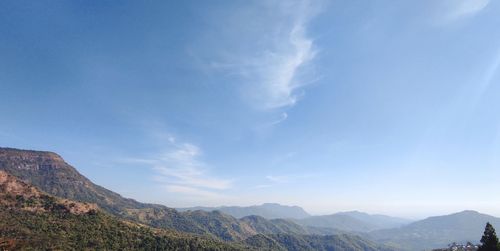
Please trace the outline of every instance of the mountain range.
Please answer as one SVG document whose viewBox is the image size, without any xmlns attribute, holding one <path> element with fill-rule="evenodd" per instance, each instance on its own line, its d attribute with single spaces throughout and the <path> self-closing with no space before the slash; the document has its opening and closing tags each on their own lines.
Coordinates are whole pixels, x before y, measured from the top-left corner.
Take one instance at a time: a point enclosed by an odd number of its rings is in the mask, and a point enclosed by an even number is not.
<svg viewBox="0 0 500 251">
<path fill-rule="evenodd" d="M 0 171 L 0 250 L 80 250 L 84 249 L 103 250 L 126 250 L 136 249 L 159 250 L 169 250 L 178 248 L 182 250 L 211 249 L 235 250 L 244 248 L 236 244 L 231 244 L 216 240 L 187 235 L 168 230 L 156 229 L 132 222 L 122 220 L 107 213 L 94 204 L 78 202 L 52 196 L 20 180 L 4 171 Z"/>
<path fill-rule="evenodd" d="M 288 219 L 296 223 L 305 227 L 312 227 L 318 229 L 334 229 L 340 232 L 368 232 L 381 229 L 396 228 L 412 222 L 412 220 L 407 219 L 375 214 L 374 215 L 356 211 L 341 212 L 329 215 L 312 216 L 302 208 L 297 206 L 288 206 L 275 203 L 264 203 L 266 204 L 245 207 L 235 206 L 208 207 L 177 208 L 178 211 L 184 212 L 201 210 L 208 212 L 219 211 L 237 218 L 242 218 L 247 216 L 256 215 L 268 219 Z"/>
<path fill-rule="evenodd" d="M 24 210 L 25 206 L 9 207 L 1 207 L 3 217 L 10 220 L 1 223 L 3 228 L 9 226 L 13 228 L 7 233 L 2 233 L 0 243 L 8 245 L 32 247 L 54 235 L 60 236 L 61 242 L 47 242 L 47 245 L 64 245 L 69 248 L 76 245 L 88 248 L 99 247 L 106 249 L 114 249 L 123 246 L 145 245 L 153 249 L 165 245 L 179 245 L 179 250 L 198 250 L 206 244 L 206 249 L 212 250 L 241 249 L 266 249 L 266 245 L 276 245 L 271 249 L 298 250 L 393 250 L 366 239 L 348 234 L 337 234 L 337 230 L 302 226 L 292 221 L 284 219 L 266 219 L 260 216 L 247 216 L 239 219 L 218 211 L 207 212 L 199 210 L 180 212 L 172 208 L 160 205 L 143 203 L 124 198 L 118 194 L 93 183 L 68 164 L 57 154 L 50 152 L 22 150 L 9 148 L 0 148 L 0 169 L 18 181 L 19 186 L 29 186 L 29 189 L 36 189 L 57 201 L 65 200 L 95 207 L 95 213 L 76 215 L 66 212 L 62 215 L 57 211 L 50 210 L 38 212 Z M 46 229 L 50 222 L 54 222 L 55 229 L 48 231 L 36 231 L 36 229 Z M 19 198 L 6 188 L 4 192 L 8 198 Z M 90 226 L 100 226 L 105 232 L 92 232 Z M 110 236 L 116 234 L 124 238 L 116 240 Z M 145 244 L 139 241 L 145 238 L 153 241 Z M 40 242 L 22 241 L 26 238 Z M 133 243 L 126 243 L 130 239 L 138 241 Z M 81 221 L 81 227 L 74 227 Z M 61 233 L 61 228 L 66 230 Z M 98 218 L 92 217 L 98 214 Z"/>
<path fill-rule="evenodd" d="M 453 242 L 463 243 L 469 241 L 477 243 L 487 222 L 500 227 L 500 219 L 473 211 L 465 211 L 449 215 L 432 217 L 414 222 L 404 219 L 381 215 L 372 215 L 355 211 L 319 216 L 311 216 L 302 208 L 269 203 L 258 206 L 244 207 L 192 208 L 178 210 L 161 205 L 144 203 L 125 198 L 116 193 L 95 184 L 81 174 L 58 155 L 52 152 L 32 151 L 0 147 L 0 249 L 29 249 L 35 247 L 46 249 L 73 249 L 77 247 L 85 247 L 89 249 L 123 249 L 127 247 L 138 249 L 221 250 L 423 250 L 444 247 Z"/>
<path fill-rule="evenodd" d="M 330 215 L 314 216 L 294 221 L 297 223 L 306 226 L 328 228 L 332 228 L 348 232 L 368 232 L 381 229 L 400 227 L 411 222 L 411 220 L 382 215 L 373 215 L 355 211 L 349 212 L 342 212 Z"/>
<path fill-rule="evenodd" d="M 246 207 L 234 206 L 208 207 L 199 207 L 181 208 L 177 208 L 177 210 L 182 212 L 187 211 L 194 211 L 198 210 L 207 211 L 219 211 L 232 216 L 236 218 L 241 218 L 247 216 L 253 215 L 257 215 L 263 217 L 267 219 L 276 219 L 280 218 L 289 219 L 301 219 L 306 218 L 312 216 L 300 207 L 296 206 L 290 206 L 282 205 L 275 203 L 265 203 L 261 205 L 250 206 Z"/>
<path fill-rule="evenodd" d="M 405 225 L 399 228 L 379 230 L 371 232 L 366 236 L 375 241 L 389 245 L 398 249 L 411 250 L 424 250 L 447 246 L 450 243 L 465 243 L 469 241 L 472 243 L 478 243 L 484 230 L 486 223 L 489 222 L 495 227 L 500 227 L 500 218 L 495 217 L 474 211 L 469 210 L 448 215 L 431 217 Z"/>
</svg>

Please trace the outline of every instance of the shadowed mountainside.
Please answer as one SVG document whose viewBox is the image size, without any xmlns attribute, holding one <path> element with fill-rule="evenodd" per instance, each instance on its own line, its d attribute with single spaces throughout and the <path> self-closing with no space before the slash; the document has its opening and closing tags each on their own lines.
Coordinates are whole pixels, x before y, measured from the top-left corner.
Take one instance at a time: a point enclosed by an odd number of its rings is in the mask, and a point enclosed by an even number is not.
<svg viewBox="0 0 500 251">
<path fill-rule="evenodd" d="M 0 148 L 0 170 L 4 170 L 26 182 L 31 184 L 52 195 L 77 201 L 93 203 L 114 215 L 156 227 L 179 230 L 183 232 L 208 235 L 225 240 L 235 241 L 242 240 L 258 233 L 255 229 L 244 222 L 239 221 L 231 216 L 217 212 L 192 211 L 181 213 L 174 209 L 160 205 L 141 203 L 134 200 L 121 197 L 120 195 L 95 184 L 82 175 L 73 167 L 68 164 L 58 155 L 52 152 L 30 151 L 7 148 Z M 301 235 L 310 233 L 299 226 L 295 227 L 302 229 Z"/>
<path fill-rule="evenodd" d="M 282 246 L 291 250 L 296 246 L 300 247 L 299 243 L 309 243 L 306 245 L 337 245 L 333 243 L 325 243 L 339 238 L 346 239 L 337 235 L 320 237 L 311 234 L 325 234 L 338 233 L 334 230 L 309 227 L 303 227 L 291 221 L 280 219 L 270 220 L 257 216 L 244 217 L 240 220 L 217 211 L 212 212 L 196 211 L 179 212 L 174 209 L 159 205 L 142 203 L 121 197 L 120 195 L 93 183 L 64 161 L 59 155 L 50 152 L 30 151 L 7 148 L 0 148 L 0 169 L 27 183 L 32 184 L 48 194 L 70 200 L 92 203 L 113 215 L 122 219 L 148 225 L 156 228 L 167 229 L 204 236 L 234 243 L 245 243 L 248 238 L 256 235 L 283 236 L 278 239 Z M 352 245 L 363 247 L 380 247 L 372 242 L 352 237 Z M 115 218 L 104 213 L 97 213 L 106 221 L 117 222 Z M 102 223 L 100 218 L 98 222 L 90 223 L 100 225 L 112 224 L 111 228 L 121 228 L 114 223 Z M 32 226 L 45 225 L 44 221 L 37 218 Z M 71 228 L 83 219 L 77 218 L 69 223 Z M 25 211 L 14 210 L 10 213 L 14 216 Z M 351 250 L 343 248 L 342 244 L 333 250 Z M 94 233 L 105 237 L 107 233 Z M 294 244 L 282 240 L 294 240 Z M 310 242 L 327 241 L 323 244 Z M 85 229 L 79 229 L 84 232 L 91 230 Z M 210 247 L 212 242 L 208 242 L 207 247 Z M 8 218 L 8 213 L 3 216 Z M 118 243 L 125 241 L 120 239 Z M 386 250 L 382 248 L 378 250 Z"/>
<path fill-rule="evenodd" d="M 401 249 L 416 250 L 430 249 L 444 247 L 453 242 L 460 243 L 465 243 L 469 241 L 476 244 L 481 238 L 485 225 L 488 221 L 495 227 L 500 227 L 500 219 L 492 216 L 468 210 L 461 212 L 443 216 L 430 217 L 420 221 L 415 222 L 399 228 L 374 231 L 367 235 L 373 240 L 393 246 Z"/>
<path fill-rule="evenodd" d="M 382 247 L 372 242 L 363 239 L 357 236 L 349 235 L 329 235 L 325 236 L 311 235 L 291 235 L 287 234 L 265 235 L 260 234 L 251 237 L 245 240 L 245 243 L 259 249 L 281 250 L 304 251 L 302 250 L 313 251 L 352 250 L 373 251 L 394 251 L 394 249 L 387 247 Z"/>
<path fill-rule="evenodd" d="M 355 211 L 344 212 L 328 215 L 314 216 L 294 221 L 297 223 L 306 226 L 328 228 L 332 228 L 348 232 L 369 232 L 375 230 L 399 227 L 412 222 L 409 220 L 382 215 L 372 215 Z"/>
<path fill-rule="evenodd" d="M 397 228 L 408 224 L 412 222 L 412 220 L 384 215 L 378 214 L 368 214 L 363 212 L 355 211 L 350 211 L 348 212 L 341 212 L 336 215 L 346 215 L 362 221 L 375 226 L 379 229 Z"/>
<path fill-rule="evenodd" d="M 180 250 L 236 250 L 241 249 L 245 247 L 204 238 L 178 233 L 171 231 L 155 229 L 139 224 L 123 221 L 102 211 L 94 204 L 83 203 L 59 198 L 49 195 L 3 171 L 0 171 L 0 250 L 77 250 L 82 249 L 105 250 L 169 250 L 173 249 Z"/>
<path fill-rule="evenodd" d="M 232 216 L 236 218 L 242 218 L 246 216 L 256 215 L 263 217 L 267 219 L 301 219 L 306 218 L 310 216 L 305 210 L 300 207 L 296 206 L 288 206 L 282 205 L 275 203 L 265 203 L 261 205 L 250 206 L 246 207 L 234 206 L 210 207 L 201 207 L 181 208 L 177 208 L 178 211 L 194 211 L 198 210 L 209 211 L 220 211 L 224 213 Z"/>
</svg>

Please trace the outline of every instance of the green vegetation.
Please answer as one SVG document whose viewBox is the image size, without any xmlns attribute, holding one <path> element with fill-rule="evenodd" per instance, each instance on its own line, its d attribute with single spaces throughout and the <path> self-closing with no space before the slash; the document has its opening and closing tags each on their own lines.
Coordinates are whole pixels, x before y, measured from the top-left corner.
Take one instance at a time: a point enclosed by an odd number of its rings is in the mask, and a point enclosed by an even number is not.
<svg viewBox="0 0 500 251">
<path fill-rule="evenodd" d="M 446 247 L 450 242 L 465 243 L 469 241 L 476 242 L 481 238 L 481 232 L 483 231 L 485 223 L 488 222 L 495 226 L 500 225 L 500 219 L 473 211 L 464 211 L 458 213 L 442 216 L 430 217 L 426 219 L 409 224 L 400 228 L 395 229 L 379 230 L 369 233 L 369 237 L 373 240 L 388 245 L 396 247 L 401 250 L 428 250 L 441 247 Z"/>
<path fill-rule="evenodd" d="M 304 210 L 300 207 L 296 206 L 288 206 L 282 205 L 275 203 L 265 203 L 261 205 L 249 206 L 245 207 L 237 206 L 208 207 L 201 207 L 179 208 L 176 209 L 181 212 L 188 211 L 195 211 L 200 210 L 209 212 L 214 211 L 219 211 L 225 214 L 230 215 L 236 218 L 242 218 L 248 216 L 255 215 L 263 217 L 267 219 L 301 219 L 306 218 L 311 216 Z"/>
<path fill-rule="evenodd" d="M 173 231 L 155 229 L 147 226 L 121 220 L 102 211 L 92 204 L 76 202 L 58 198 L 48 195 L 0 170 L 0 250 L 10 250 L 14 249 L 29 250 L 82 250 L 86 249 L 93 250 L 224 250 L 239 250 L 244 246 L 238 246 L 207 238 L 183 234 Z"/>
<path fill-rule="evenodd" d="M 135 224 L 123 222 L 113 217 L 100 212 L 81 215 L 75 215 L 67 213 L 49 212 L 39 213 L 1 207 L 0 212 L 0 249 L 43 250 L 121 250 L 236 250 L 237 248 L 225 243 L 199 237 L 190 237 L 153 229 Z"/>
<path fill-rule="evenodd" d="M 483 235 L 480 241 L 482 245 L 475 245 L 468 241 L 466 244 L 458 244 L 455 242 L 449 245 L 448 248 L 435 249 L 432 251 L 470 251 L 474 250 L 479 251 L 500 251 L 500 244 L 494 228 L 489 222 L 487 222 L 485 228 Z"/>
<path fill-rule="evenodd" d="M 5 171 L 14 176 L 4 175 L 0 190 L 3 194 L 0 200 L 0 250 L 9 249 L 104 250 L 239 250 L 243 249 L 274 250 L 389 250 L 359 237 L 347 235 L 310 235 L 316 233 L 330 233 L 327 230 L 301 226 L 291 221 L 280 219 L 270 220 L 257 216 L 251 216 L 238 219 L 220 212 L 190 211 L 182 212 L 160 205 L 146 204 L 122 197 L 118 194 L 94 184 L 65 162 L 61 157 L 54 153 L 0 148 L 0 171 Z M 28 184 L 35 186 L 41 190 L 36 189 Z"/>
<path fill-rule="evenodd" d="M 248 225 L 258 233 L 265 234 L 276 234 L 280 233 L 297 234 L 301 235 L 314 233 L 312 231 L 308 231 L 303 227 L 288 220 L 278 219 L 268 220 L 262 217 L 253 215 L 255 216 L 247 216 L 240 219 L 241 223 Z"/>
<path fill-rule="evenodd" d="M 260 234 L 251 237 L 245 240 L 245 244 L 261 249 L 298 251 L 303 250 L 317 250 L 321 251 L 332 250 L 353 250 L 376 251 L 391 251 L 396 249 L 381 246 L 369 241 L 367 241 L 357 236 L 349 235 L 328 235 L 324 236 L 316 235 L 300 235 L 288 234 L 264 235 Z"/>
<path fill-rule="evenodd" d="M 0 170 L 0 250 L 20 249 L 25 250 L 74 250 L 78 249 L 121 250 L 230 250 L 242 249 L 241 247 L 206 238 L 181 234 L 174 231 L 161 230 L 142 225 L 121 220 L 102 211 L 91 204 L 65 200 L 48 195 Z"/>
<path fill-rule="evenodd" d="M 159 228 L 170 229 L 218 238 L 225 241 L 241 241 L 259 232 L 248 224 L 233 217 L 219 212 L 190 211 L 186 212 L 178 212 L 177 210 L 160 205 L 140 203 L 134 200 L 124 198 L 117 194 L 93 183 L 68 164 L 57 154 L 48 152 L 30 151 L 6 148 L 0 148 L 0 170 L 4 170 L 13 175 L 39 188 L 43 191 L 55 196 L 81 202 L 94 203 L 106 211 L 118 217 Z M 308 234 L 307 230 L 294 223 L 290 222 L 289 228 L 295 228 L 294 233 Z M 275 231 L 268 233 L 285 233 L 286 229 L 279 227 L 274 227 Z M 264 219 L 265 224 L 271 225 L 274 223 Z"/>
<path fill-rule="evenodd" d="M 481 241 L 480 239 L 482 245 L 479 247 L 478 251 L 498 251 L 500 250 L 499 241 L 494 228 L 489 222 L 486 225 L 483 236 L 482 235 Z"/>
</svg>

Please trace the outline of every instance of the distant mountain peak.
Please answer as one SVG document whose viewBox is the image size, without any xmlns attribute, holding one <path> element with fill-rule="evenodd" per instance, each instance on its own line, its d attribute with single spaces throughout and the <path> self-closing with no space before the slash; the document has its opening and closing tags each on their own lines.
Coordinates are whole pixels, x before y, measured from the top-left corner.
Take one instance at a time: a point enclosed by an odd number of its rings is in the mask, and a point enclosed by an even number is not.
<svg viewBox="0 0 500 251">
<path fill-rule="evenodd" d="M 272 202 L 265 202 L 267 203 L 263 203 L 259 206 L 274 206 L 287 207 L 297 207 L 299 206 L 291 205 L 286 205 L 278 203 Z M 256 205 L 258 206 L 260 205 Z"/>
<path fill-rule="evenodd" d="M 254 205 L 252 206 L 268 207 L 288 207 L 290 206 L 280 204 L 278 203 L 263 203 L 259 205 Z"/>
<path fill-rule="evenodd" d="M 402 226 L 411 222 L 411 220 L 394 217 L 383 215 L 370 214 L 354 210 L 352 211 L 340 212 L 328 215 L 314 216 L 300 220 L 300 223 L 307 226 L 318 227 L 325 227 L 351 232 L 368 232 L 374 230 L 398 227 Z"/>
<path fill-rule="evenodd" d="M 86 228 L 103 230 L 102 226 L 109 226 L 106 222 L 98 221 L 107 219 L 115 222 L 113 229 L 105 229 L 111 232 L 90 236 L 98 238 L 115 235 L 110 233 L 114 231 L 120 236 L 133 230 L 140 230 L 141 235 L 129 239 L 143 241 L 144 231 L 136 228 L 133 222 L 171 231 L 179 231 L 208 237 L 212 239 L 234 242 L 239 247 L 238 243 L 258 234 L 272 235 L 271 239 L 280 245 L 292 245 L 290 249 L 297 250 L 311 250 L 318 245 L 330 248 L 341 240 L 341 246 L 352 245 L 357 247 L 378 247 L 373 243 L 355 237 L 335 236 L 331 235 L 322 240 L 318 239 L 319 234 L 331 233 L 335 231 L 303 227 L 290 220 L 280 219 L 267 219 L 262 216 L 278 218 L 305 217 L 309 216 L 302 208 L 294 206 L 283 206 L 276 203 L 267 203 L 261 206 L 241 207 L 220 207 L 217 212 L 196 210 L 180 212 L 162 205 L 147 204 L 124 198 L 118 194 L 94 184 L 56 154 L 49 152 L 21 150 L 8 148 L 0 148 L 0 174 L 0 209 L 8 209 L 0 212 L 0 233 L 9 225 L 6 220 L 13 213 L 33 216 L 25 222 L 23 217 L 14 217 L 13 222 L 24 229 L 23 223 L 40 230 L 39 226 L 53 225 L 54 221 L 47 224 L 48 220 L 42 217 L 62 217 L 57 223 L 56 228 L 60 229 L 59 225 L 68 226 L 83 226 L 77 222 L 85 218 L 84 232 L 76 230 L 72 227 L 74 235 L 83 234 L 85 238 L 89 237 Z M 226 212 L 231 211 L 253 216 L 237 219 Z M 115 216 L 133 223 L 120 226 Z M 40 219 L 44 220 L 39 225 L 31 224 L 29 220 Z M 176 246 L 189 244 L 182 238 Z M 41 238 L 46 238 L 47 232 L 37 232 Z M 95 218 L 98 222 L 88 222 L 87 218 Z M 194 250 L 202 250 L 205 246 L 195 246 Z M 67 239 L 66 233 L 55 235 Z M 31 238 L 33 234 L 21 237 L 25 240 Z M 169 250 L 177 248 L 159 248 L 156 250 Z M 172 243 L 159 240 L 163 244 L 172 245 Z M 227 248 L 214 248 L 218 250 L 232 250 Z M 99 207 L 95 214 L 89 212 Z M 151 237 L 149 240 L 157 241 L 159 239 Z M 0 237 L 0 250 L 3 242 Z M 294 243 L 287 242 L 290 237 Z M 83 213 L 90 213 L 82 218 Z M 20 236 L 16 231 L 14 237 Z M 363 250 L 380 250 L 377 248 Z M 271 243 L 263 240 L 263 244 Z M 130 240 L 126 237 L 124 243 Z"/>
<path fill-rule="evenodd" d="M 363 215 L 368 216 L 373 214 L 371 214 L 355 210 L 350 210 L 352 211 L 345 211 L 336 213 L 334 214 L 343 215 Z"/>
<path fill-rule="evenodd" d="M 210 207 L 200 207 L 182 208 L 178 208 L 179 211 L 191 211 L 195 210 L 212 211 L 219 211 L 232 216 L 236 218 L 242 218 L 248 216 L 255 215 L 260 216 L 267 219 L 276 219 L 280 218 L 289 219 L 301 219 L 306 218 L 310 216 L 305 210 L 300 207 L 296 206 L 292 206 L 282 205 L 278 203 L 264 203 L 260 205 L 248 206 L 232 206 Z"/>
<path fill-rule="evenodd" d="M 225 212 L 195 211 L 180 213 L 174 209 L 159 205 L 141 203 L 131 199 L 124 198 L 120 195 L 95 184 L 82 175 L 73 167 L 67 163 L 58 155 L 49 152 L 24 150 L 1 148 L 0 153 L 0 169 L 15 177 L 26 184 L 35 186 L 45 193 L 61 198 L 84 202 L 97 204 L 101 209 L 119 217 L 160 228 L 169 228 L 189 233 L 204 234 L 230 241 L 242 240 L 258 232 L 256 229 L 267 229 L 272 233 L 284 233 L 285 229 L 281 229 L 268 219 L 257 219 L 258 224 L 251 227 L 245 222 L 236 219 Z M 291 227 L 298 229 L 299 234 L 307 234 L 307 230 L 292 222 L 288 222 Z M 50 168 L 38 168 L 45 165 L 50 165 Z M 28 166 L 33 168 L 25 168 Z"/>
<path fill-rule="evenodd" d="M 462 211 L 455 214 L 481 214 L 480 212 L 473 210 L 466 210 Z"/>
<path fill-rule="evenodd" d="M 262 206 L 284 206 L 278 203 L 268 202 L 266 202 L 268 203 L 263 203 Z"/>
<path fill-rule="evenodd" d="M 392 229 L 388 229 L 371 232 L 370 234 L 374 240 L 383 240 L 389 243 L 399 243 L 406 247 L 411 247 L 412 250 L 424 250 L 443 247 L 452 242 L 461 243 L 465 243 L 469 241 L 476 244 L 480 239 L 486 222 L 489 222 L 496 227 L 500 227 L 500 218 L 485 214 L 472 210 L 465 210 L 460 212 L 439 216 L 434 216 L 418 221 L 409 224 L 400 228 Z"/>
</svg>

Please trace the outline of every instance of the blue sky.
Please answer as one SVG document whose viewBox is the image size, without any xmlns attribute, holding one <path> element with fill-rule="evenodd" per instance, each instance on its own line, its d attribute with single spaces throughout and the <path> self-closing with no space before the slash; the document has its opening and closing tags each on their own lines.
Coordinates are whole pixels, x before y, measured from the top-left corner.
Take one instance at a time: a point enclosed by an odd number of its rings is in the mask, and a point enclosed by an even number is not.
<svg viewBox="0 0 500 251">
<path fill-rule="evenodd" d="M 258 204 L 268 202 L 298 205 L 315 214 L 354 210 L 410 217 L 420 217 L 469 209 L 500 215 L 500 201 L 494 195 L 500 188 L 500 31 L 500 2 L 491 0 L 355 1 L 303 1 L 126 1 L 1 1 L 0 8 L 0 145 L 28 149 L 51 150 L 59 153 L 71 164 L 96 183 L 140 201 L 161 203 L 172 207 Z"/>
</svg>

